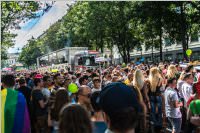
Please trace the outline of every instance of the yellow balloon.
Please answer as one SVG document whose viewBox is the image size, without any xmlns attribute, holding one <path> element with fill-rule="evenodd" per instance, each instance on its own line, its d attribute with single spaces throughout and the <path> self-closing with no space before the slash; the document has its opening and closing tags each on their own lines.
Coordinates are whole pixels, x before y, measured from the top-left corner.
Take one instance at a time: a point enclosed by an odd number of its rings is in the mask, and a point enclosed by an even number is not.
<svg viewBox="0 0 200 133">
<path fill-rule="evenodd" d="M 189 57 L 192 53 L 192 50 L 191 49 L 187 49 L 186 52 L 186 53 Z"/>
</svg>

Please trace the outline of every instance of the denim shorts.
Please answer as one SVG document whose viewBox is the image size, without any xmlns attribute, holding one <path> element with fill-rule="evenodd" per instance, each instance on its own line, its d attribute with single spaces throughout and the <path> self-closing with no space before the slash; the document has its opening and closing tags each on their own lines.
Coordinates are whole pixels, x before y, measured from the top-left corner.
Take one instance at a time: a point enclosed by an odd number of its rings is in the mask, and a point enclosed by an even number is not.
<svg viewBox="0 0 200 133">
<path fill-rule="evenodd" d="M 168 117 L 169 120 L 171 124 L 173 129 L 175 132 L 176 133 L 180 133 L 181 131 L 182 118 L 172 118 Z"/>
</svg>

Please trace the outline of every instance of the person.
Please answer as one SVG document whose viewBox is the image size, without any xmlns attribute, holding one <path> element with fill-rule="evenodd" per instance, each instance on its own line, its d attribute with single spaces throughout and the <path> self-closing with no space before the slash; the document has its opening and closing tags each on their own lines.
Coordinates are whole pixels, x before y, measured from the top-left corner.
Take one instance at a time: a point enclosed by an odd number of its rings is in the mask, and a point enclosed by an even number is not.
<svg viewBox="0 0 200 133">
<path fill-rule="evenodd" d="M 89 77 L 86 75 L 82 75 L 84 76 L 80 77 L 79 82 L 80 86 L 85 85 L 87 85 L 89 83 L 89 79 L 88 81 Z"/>
<path fill-rule="evenodd" d="M 105 123 L 104 120 L 103 114 L 99 105 L 97 102 L 97 100 L 100 94 L 100 91 L 97 91 L 93 92 L 90 99 L 92 107 L 94 112 L 91 118 L 91 119 L 93 126 L 93 132 L 96 133 L 101 133 L 105 132 L 106 128 L 107 128 Z"/>
<path fill-rule="evenodd" d="M 162 85 L 162 80 L 163 80 L 160 74 L 160 72 L 158 68 L 156 67 L 152 67 L 150 70 L 148 82 L 148 94 L 150 102 L 150 118 L 151 124 L 153 129 L 157 130 L 158 133 L 162 129 L 163 123 L 162 125 L 163 119 L 162 115 L 164 114 L 163 109 L 164 111 L 164 98 L 162 94 L 160 89 Z"/>
<path fill-rule="evenodd" d="M 65 106 L 64 106 L 61 111 L 59 117 L 59 132 L 62 133 L 92 133 L 92 127 L 91 123 L 90 118 L 87 111 L 80 105 L 76 104 L 70 104 Z"/>
<path fill-rule="evenodd" d="M 129 77 L 123 82 L 127 85 L 130 84 L 133 80 L 133 74 L 131 73 L 129 73 L 127 77 Z"/>
<path fill-rule="evenodd" d="M 172 132 L 173 133 L 179 133 L 181 132 L 182 116 L 180 109 L 183 105 L 183 103 L 179 101 L 178 95 L 175 89 L 176 87 L 176 77 L 171 77 L 173 78 L 169 78 L 167 82 L 168 86 L 165 91 L 164 93 L 165 101 L 165 106 L 166 116 L 171 124 L 173 129 Z"/>
<path fill-rule="evenodd" d="M 166 75 L 167 79 L 175 77 L 177 80 L 179 77 L 179 75 L 177 69 L 175 65 L 171 65 L 168 67 L 167 74 Z"/>
<path fill-rule="evenodd" d="M 35 88 L 34 89 L 32 92 L 31 96 L 32 98 L 32 113 L 34 120 L 33 120 L 34 122 L 35 132 L 38 133 L 44 132 L 48 130 L 47 121 L 47 105 L 48 101 L 46 100 L 44 95 L 42 94 L 43 84 L 43 80 L 41 78 L 38 78 L 34 79 Z"/>
<path fill-rule="evenodd" d="M 91 90 L 88 86 L 84 85 L 82 85 L 79 89 L 77 95 L 77 103 L 83 106 L 87 111 L 91 113 L 92 109 L 90 101 L 91 91 Z"/>
<path fill-rule="evenodd" d="M 33 81 L 36 74 L 37 73 L 31 73 L 30 78 L 31 79 L 27 80 L 28 82 L 27 83 L 27 87 L 28 87 L 32 90 L 34 87 L 34 82 Z"/>
<path fill-rule="evenodd" d="M 147 105 L 149 108 L 150 110 L 150 103 L 148 93 L 147 83 L 145 81 L 144 76 L 141 70 L 137 69 L 134 74 L 133 81 L 133 86 L 139 89 L 140 90 L 145 103 L 147 103 Z"/>
<path fill-rule="evenodd" d="M 94 77 L 93 80 L 93 85 L 94 87 L 92 89 L 92 93 L 96 91 L 101 91 L 101 81 L 98 77 Z"/>
<path fill-rule="evenodd" d="M 191 73 L 192 74 L 194 70 L 194 66 L 192 65 L 188 65 L 185 70 L 186 73 Z"/>
<path fill-rule="evenodd" d="M 60 73 L 58 73 L 54 75 L 53 79 L 55 84 L 53 90 L 50 92 L 52 93 L 57 91 L 58 89 L 59 88 L 63 86 L 64 78 Z"/>
<path fill-rule="evenodd" d="M 187 114 L 187 124 L 188 122 L 187 128 L 188 133 L 189 131 L 193 131 L 200 132 L 200 129 L 198 128 L 200 125 L 200 116 L 199 118 L 200 114 L 200 93 L 199 82 L 195 83 L 193 85 L 193 94 L 190 98 L 187 103 L 188 107 Z"/>
<path fill-rule="evenodd" d="M 114 83 L 111 83 L 106 86 L 100 93 L 100 95 L 98 99 L 97 100 L 100 107 L 103 112 L 105 122 L 106 122 L 108 129 L 104 132 L 107 133 L 135 133 L 136 124 L 137 124 L 139 118 L 138 113 L 141 109 L 137 98 L 137 93 L 132 89 L 128 86 L 127 86 L 123 83 L 118 82 Z"/>
<path fill-rule="evenodd" d="M 182 91 L 182 86 L 185 81 L 184 80 L 185 74 L 187 73 L 183 72 L 180 74 L 180 76 L 177 83 L 177 88 L 179 97 L 183 100 L 181 101 L 184 101 L 183 98 L 181 91 Z"/>
<path fill-rule="evenodd" d="M 72 78 L 73 77 L 69 76 L 65 78 L 63 86 L 67 91 L 68 89 L 68 85 L 72 82 Z"/>
<path fill-rule="evenodd" d="M 76 83 L 78 87 L 80 87 L 79 78 L 80 80 L 81 74 L 80 72 L 77 72 L 75 76 L 76 76 L 76 80 L 75 83 Z"/>
<path fill-rule="evenodd" d="M 26 101 L 29 113 L 30 113 L 30 104 L 31 92 L 30 87 L 29 89 L 26 85 L 26 82 L 24 78 L 20 78 L 19 80 L 19 84 L 20 86 L 17 90 L 23 94 L 26 99 Z"/>
<path fill-rule="evenodd" d="M 63 86 L 64 81 L 64 77 L 59 73 L 55 74 L 53 78 L 54 80 L 55 86 L 54 84 L 53 90 L 52 88 L 50 92 L 51 94 L 50 93 L 49 103 L 48 104 L 50 108 L 52 108 L 50 107 L 54 104 L 55 98 L 55 97 L 57 90 Z"/>
<path fill-rule="evenodd" d="M 187 107 L 186 104 L 188 101 L 192 93 L 192 89 L 193 79 L 193 75 L 190 73 L 186 73 L 184 77 L 185 82 L 183 83 L 182 87 L 181 92 L 180 92 L 183 97 L 184 101 L 184 107 L 186 108 Z"/>
<path fill-rule="evenodd" d="M 12 75 L 8 74 L 3 76 L 1 82 L 2 80 L 2 87 L 3 89 L 1 91 L 1 133 L 30 133 L 30 123 L 28 110 L 25 97 L 24 96 L 21 92 L 14 90 L 15 81 L 15 77 Z"/>
<path fill-rule="evenodd" d="M 51 76 L 44 76 L 43 79 L 43 84 L 44 88 L 42 90 L 43 95 L 47 98 L 45 99 L 49 99 L 50 95 L 50 91 L 49 88 L 51 86 L 52 82 L 51 78 L 49 77 Z"/>
<path fill-rule="evenodd" d="M 59 113 L 62 107 L 67 104 L 69 103 L 69 97 L 67 91 L 66 92 L 65 88 L 58 88 L 60 89 L 56 92 L 55 101 L 55 102 L 53 106 L 48 113 L 48 125 L 49 127 L 53 127 L 53 131 L 51 132 L 56 133 L 58 133 L 59 129 L 59 123 L 58 125 L 59 117 Z"/>
</svg>

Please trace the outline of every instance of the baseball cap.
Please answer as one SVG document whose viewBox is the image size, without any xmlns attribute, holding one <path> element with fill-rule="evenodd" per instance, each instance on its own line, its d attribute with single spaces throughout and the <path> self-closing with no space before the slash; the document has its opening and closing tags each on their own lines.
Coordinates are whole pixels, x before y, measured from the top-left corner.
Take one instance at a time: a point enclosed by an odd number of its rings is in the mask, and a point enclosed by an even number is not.
<svg viewBox="0 0 200 133">
<path fill-rule="evenodd" d="M 44 77 L 40 74 L 36 74 L 35 77 L 36 78 L 42 78 Z"/>
<path fill-rule="evenodd" d="M 126 108 L 133 107 L 136 111 L 140 111 L 141 110 L 139 104 L 138 97 L 137 99 L 137 94 L 135 90 L 128 86 L 123 83 L 119 82 L 109 83 L 105 88 L 103 88 L 97 101 L 99 104 L 101 108 L 106 114 L 111 115 L 115 112 L 118 111 L 122 110 Z"/>
</svg>

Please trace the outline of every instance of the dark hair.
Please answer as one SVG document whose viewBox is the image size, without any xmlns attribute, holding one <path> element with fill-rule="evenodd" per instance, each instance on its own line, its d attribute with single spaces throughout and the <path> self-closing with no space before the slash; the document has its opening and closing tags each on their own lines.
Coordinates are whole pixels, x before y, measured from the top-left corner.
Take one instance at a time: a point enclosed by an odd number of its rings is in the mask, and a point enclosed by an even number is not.
<svg viewBox="0 0 200 133">
<path fill-rule="evenodd" d="M 97 82 L 101 82 L 100 78 L 99 77 L 95 77 L 94 79 L 93 77 L 93 83 Z"/>
<path fill-rule="evenodd" d="M 76 76 L 78 79 L 81 75 L 81 73 L 76 73 Z"/>
<path fill-rule="evenodd" d="M 20 85 L 27 83 L 26 82 L 24 78 L 20 78 L 18 81 Z"/>
<path fill-rule="evenodd" d="M 109 115 L 110 121 L 110 129 L 113 131 L 124 132 L 128 131 L 128 130 L 136 128 L 136 126 L 138 122 L 139 117 L 139 113 L 137 113 L 137 112 L 133 107 L 129 107 L 121 110 L 116 111 Z"/>
<path fill-rule="evenodd" d="M 87 69 L 86 72 L 91 73 L 93 71 L 91 69 Z"/>
<path fill-rule="evenodd" d="M 194 66 L 193 65 L 189 65 L 185 70 L 186 73 L 190 72 L 191 68 L 192 70 Z"/>
<path fill-rule="evenodd" d="M 128 70 L 130 69 L 126 68 L 125 67 L 124 72 L 128 73 L 130 71 Z"/>
<path fill-rule="evenodd" d="M 11 87 L 15 86 L 15 79 L 14 75 L 10 74 L 6 75 L 4 75 L 1 80 L 3 84 L 4 83 L 6 86 L 7 87 Z"/>
<path fill-rule="evenodd" d="M 91 103 L 92 107 L 96 113 L 97 112 L 101 110 L 101 108 L 100 106 L 97 102 L 98 98 L 100 94 L 100 91 L 95 91 L 97 92 L 93 92 L 90 98 Z"/>
<path fill-rule="evenodd" d="M 65 104 L 69 103 L 69 98 L 67 90 L 61 89 L 56 92 L 55 101 L 54 105 L 50 112 L 51 112 L 50 115 L 51 115 L 51 119 L 54 120 L 58 121 L 59 119 L 59 115 L 58 111 L 59 113 L 61 109 Z"/>
<path fill-rule="evenodd" d="M 175 79 L 176 81 L 176 78 L 174 77 L 170 78 L 167 79 L 167 84 L 172 84 Z"/>
<path fill-rule="evenodd" d="M 184 80 L 189 78 L 192 74 L 190 73 L 186 73 L 184 76 Z"/>
<path fill-rule="evenodd" d="M 45 82 L 51 77 L 49 76 L 44 76 L 43 78 L 43 82 L 44 80 Z"/>
<path fill-rule="evenodd" d="M 54 80 L 57 79 L 58 76 L 60 76 L 60 73 L 56 73 L 58 74 L 55 74 L 53 78 Z"/>
<path fill-rule="evenodd" d="M 81 86 L 84 80 L 88 80 L 88 76 L 86 75 L 82 75 L 84 76 L 80 77 L 79 82 Z"/>
<path fill-rule="evenodd" d="M 63 108 L 60 113 L 59 130 L 60 133 L 92 133 L 92 124 L 91 126 L 90 118 L 87 111 L 81 106 L 77 104 L 70 104 L 72 105 L 68 105 Z"/>
<path fill-rule="evenodd" d="M 39 82 L 40 84 L 41 80 L 40 78 L 35 78 L 34 81 L 34 85 L 37 86 L 38 84 Z"/>
</svg>

